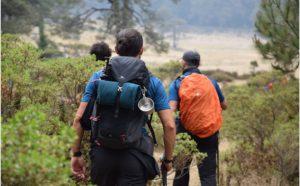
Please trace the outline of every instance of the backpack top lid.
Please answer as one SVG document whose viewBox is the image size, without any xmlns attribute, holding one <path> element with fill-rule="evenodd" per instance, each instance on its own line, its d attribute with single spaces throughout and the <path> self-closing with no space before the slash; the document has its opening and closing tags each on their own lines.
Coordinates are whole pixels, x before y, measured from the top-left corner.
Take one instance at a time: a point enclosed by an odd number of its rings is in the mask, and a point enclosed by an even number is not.
<svg viewBox="0 0 300 186">
<path fill-rule="evenodd" d="M 132 80 L 137 79 L 142 81 L 144 85 L 146 85 L 149 78 L 148 75 L 148 70 L 144 62 L 144 61 L 134 57 L 122 56 L 118 56 L 111 58 L 111 59 L 109 63 L 111 65 L 112 69 L 112 75 L 115 80 L 122 84 L 123 83 L 128 82 Z"/>
</svg>

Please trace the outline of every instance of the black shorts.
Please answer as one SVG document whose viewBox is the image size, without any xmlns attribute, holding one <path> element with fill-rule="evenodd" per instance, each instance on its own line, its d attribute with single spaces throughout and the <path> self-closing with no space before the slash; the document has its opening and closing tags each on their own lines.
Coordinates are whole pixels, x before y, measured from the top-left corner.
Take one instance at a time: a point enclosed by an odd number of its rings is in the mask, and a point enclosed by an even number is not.
<svg viewBox="0 0 300 186">
<path fill-rule="evenodd" d="M 113 150 L 100 147 L 93 147 L 91 151 L 91 179 L 92 183 L 101 186 L 145 186 L 147 181 L 146 177 L 145 168 L 143 164 L 128 150 Z"/>
</svg>

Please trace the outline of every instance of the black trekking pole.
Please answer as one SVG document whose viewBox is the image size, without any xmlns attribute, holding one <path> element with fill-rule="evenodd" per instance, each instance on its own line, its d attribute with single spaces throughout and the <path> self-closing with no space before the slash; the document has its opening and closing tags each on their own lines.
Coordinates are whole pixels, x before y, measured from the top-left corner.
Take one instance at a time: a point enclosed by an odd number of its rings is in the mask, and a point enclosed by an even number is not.
<svg viewBox="0 0 300 186">
<path fill-rule="evenodd" d="M 217 176 L 218 181 L 217 179 L 217 185 L 220 186 L 220 176 L 219 163 L 220 163 L 219 156 L 219 132 L 217 135 L 218 139 L 217 148 L 217 172 L 218 178 Z"/>
<path fill-rule="evenodd" d="M 163 186 L 167 186 L 167 169 L 165 164 L 163 160 L 161 160 L 162 162 L 161 167 L 162 181 Z"/>
</svg>

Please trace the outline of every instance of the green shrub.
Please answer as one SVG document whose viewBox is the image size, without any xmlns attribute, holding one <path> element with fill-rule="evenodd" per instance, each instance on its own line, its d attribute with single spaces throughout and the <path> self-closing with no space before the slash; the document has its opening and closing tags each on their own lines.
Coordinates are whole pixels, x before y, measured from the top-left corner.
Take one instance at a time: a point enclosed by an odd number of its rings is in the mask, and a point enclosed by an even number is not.
<svg viewBox="0 0 300 186">
<path fill-rule="evenodd" d="M 247 85 L 236 87 L 231 87 L 230 90 L 226 90 L 227 99 L 231 106 L 224 113 L 224 123 L 222 132 L 229 141 L 232 147 L 224 158 L 227 168 L 227 173 L 241 185 L 247 183 L 247 180 L 256 180 L 253 184 L 264 185 L 272 185 L 272 180 L 277 180 L 282 185 L 292 185 L 298 182 L 298 166 L 299 158 L 298 154 L 299 142 L 299 127 L 298 123 L 299 115 L 299 81 L 294 79 L 287 81 L 282 81 L 286 77 L 279 72 L 271 72 L 258 75 L 251 79 Z M 272 82 L 272 88 L 265 89 L 265 85 Z"/>
<path fill-rule="evenodd" d="M 180 75 L 181 75 L 182 68 L 179 61 L 171 61 L 169 62 L 164 64 L 157 67 L 154 67 L 150 68 L 150 71 L 156 76 L 162 80 L 165 86 L 169 85 L 171 81 L 175 79 Z"/>
<path fill-rule="evenodd" d="M 46 60 L 42 61 L 39 59 L 41 52 L 33 46 L 19 40 L 17 36 L 4 34 L 2 37 L 2 57 L 2 72 L 1 87 L 2 93 L 1 100 L 2 102 L 1 111 L 4 122 L 17 111 L 32 104 L 38 103 L 51 105 L 52 113 L 56 115 L 61 115 L 60 119 L 65 122 L 72 122 L 75 110 L 79 103 L 86 84 L 93 73 L 104 66 L 104 62 L 96 62 L 95 57 L 90 56 L 81 58 L 65 59 L 66 58 Z"/>
<path fill-rule="evenodd" d="M 75 138 L 74 131 L 66 125 L 60 125 L 60 129 L 55 134 L 49 135 L 42 132 L 44 127 L 48 124 L 46 116 L 47 115 L 40 111 L 40 106 L 32 106 L 28 108 L 16 113 L 13 117 L 6 122 L 2 124 L 2 157 L 1 161 L 2 165 L 1 178 L 2 184 L 10 186 L 19 185 L 71 185 L 71 182 L 69 178 L 70 172 L 69 160 L 65 157 L 68 157 L 68 150 Z"/>
<path fill-rule="evenodd" d="M 200 164 L 203 159 L 207 156 L 206 153 L 202 153 L 198 151 L 197 147 L 197 143 L 191 138 L 191 136 L 186 133 L 181 133 L 176 135 L 176 143 L 173 155 L 174 157 L 174 166 L 176 169 L 177 170 L 182 170 L 184 169 L 187 162 L 192 161 L 192 160 L 194 157 L 198 165 L 199 164 Z"/>
<path fill-rule="evenodd" d="M 236 77 L 237 79 L 237 74 L 232 73 L 219 70 L 208 70 L 206 71 L 202 71 L 202 73 L 206 75 L 215 79 L 216 81 L 221 82 L 232 82 Z"/>
<path fill-rule="evenodd" d="M 1 61 L 2 59 L 1 99 L 2 103 L 1 108 L 3 127 L 3 134 L 2 157 L 2 183 L 5 185 L 69 185 L 73 183 L 69 181 L 70 169 L 69 160 L 65 160 L 69 153 L 66 153 L 74 139 L 69 126 L 73 121 L 74 113 L 78 106 L 86 84 L 93 73 L 99 70 L 104 66 L 104 62 L 96 62 L 95 57 L 91 56 L 71 59 L 64 58 L 45 60 L 40 59 L 41 51 L 37 49 L 33 46 L 22 41 L 17 36 L 4 34 L 1 41 L 2 46 Z M 85 140 L 83 143 L 84 148 L 88 146 L 89 141 Z M 31 105 L 39 105 L 37 108 Z"/>
</svg>

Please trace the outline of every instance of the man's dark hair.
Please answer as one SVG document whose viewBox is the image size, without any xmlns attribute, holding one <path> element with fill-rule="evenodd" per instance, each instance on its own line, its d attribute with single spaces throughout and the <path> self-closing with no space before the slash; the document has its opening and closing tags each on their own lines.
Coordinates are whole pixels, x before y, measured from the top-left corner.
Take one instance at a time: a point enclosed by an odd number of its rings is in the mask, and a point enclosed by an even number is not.
<svg viewBox="0 0 300 186">
<path fill-rule="evenodd" d="M 127 56 L 136 57 L 139 53 L 143 45 L 143 40 L 142 36 L 137 30 L 130 28 L 122 30 L 117 34 L 116 39 L 116 47 L 117 53 L 121 56 Z"/>
<path fill-rule="evenodd" d="M 93 55 L 93 54 L 96 55 L 96 59 L 97 61 L 99 60 L 104 61 L 106 59 L 111 57 L 112 53 L 111 49 L 109 48 L 108 44 L 102 41 L 103 42 L 93 44 L 90 50 L 90 54 Z"/>
<path fill-rule="evenodd" d="M 198 67 L 200 64 L 200 54 L 198 52 L 194 51 L 188 51 L 184 53 L 182 59 L 186 62 L 188 66 Z"/>
</svg>

